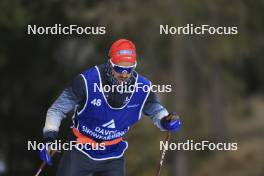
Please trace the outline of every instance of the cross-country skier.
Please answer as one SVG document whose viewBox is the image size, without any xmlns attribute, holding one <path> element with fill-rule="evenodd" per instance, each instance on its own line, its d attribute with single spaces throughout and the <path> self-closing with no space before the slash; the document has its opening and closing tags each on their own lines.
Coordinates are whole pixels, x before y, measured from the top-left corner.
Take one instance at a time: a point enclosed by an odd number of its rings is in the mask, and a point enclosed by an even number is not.
<svg viewBox="0 0 264 176">
<path fill-rule="evenodd" d="M 107 63 L 90 68 L 82 73 L 74 79 L 70 86 L 65 89 L 47 111 L 46 121 L 43 131 L 44 142 L 52 142 L 56 140 L 61 122 L 71 110 L 75 110 L 72 122 L 72 133 L 70 140 L 77 141 L 78 144 L 89 144 L 82 148 L 78 145 L 69 151 L 64 151 L 57 170 L 57 176 L 87 176 L 92 173 L 95 176 L 125 176 L 125 164 L 124 153 L 128 146 L 128 143 L 122 139 L 131 127 L 140 120 L 142 111 L 146 115 L 150 117 L 154 124 L 159 127 L 162 131 L 169 131 L 176 132 L 180 127 L 181 123 L 176 113 L 169 113 L 161 104 L 154 93 L 148 89 L 143 88 L 151 85 L 150 81 L 135 71 L 136 65 L 136 47 L 131 41 L 124 39 L 120 39 L 113 43 L 109 51 L 109 58 Z M 44 149 L 40 151 L 41 159 L 51 165 L 51 158 L 48 150 Z M 132 86 L 132 91 L 124 91 L 124 86 Z M 106 86 L 110 87 L 110 91 L 106 91 Z M 116 85 L 123 85 L 121 89 Z"/>
</svg>

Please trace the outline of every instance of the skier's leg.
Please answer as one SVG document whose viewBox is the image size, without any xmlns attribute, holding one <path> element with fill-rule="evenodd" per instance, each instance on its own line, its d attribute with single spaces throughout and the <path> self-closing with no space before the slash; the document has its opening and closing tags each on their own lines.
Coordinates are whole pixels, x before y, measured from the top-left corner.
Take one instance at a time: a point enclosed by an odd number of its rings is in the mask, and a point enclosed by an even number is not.
<svg viewBox="0 0 264 176">
<path fill-rule="evenodd" d="M 59 163 L 59 165 L 57 171 L 57 176 L 77 176 L 75 175 L 82 176 L 86 176 L 90 174 L 94 168 L 94 165 L 92 161 L 87 156 L 75 149 L 74 149 L 70 151 L 65 151 Z"/>
<path fill-rule="evenodd" d="M 108 160 L 99 162 L 97 164 L 99 169 L 95 174 L 94 176 L 125 176 L 125 161 L 124 157 L 120 157 L 122 158 Z"/>
</svg>

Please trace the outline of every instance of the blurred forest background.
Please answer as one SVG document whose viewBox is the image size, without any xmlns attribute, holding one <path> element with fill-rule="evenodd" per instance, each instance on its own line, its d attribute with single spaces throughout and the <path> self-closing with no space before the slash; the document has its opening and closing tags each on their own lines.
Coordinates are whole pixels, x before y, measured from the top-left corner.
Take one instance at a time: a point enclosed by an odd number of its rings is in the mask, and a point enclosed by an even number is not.
<svg viewBox="0 0 264 176">
<path fill-rule="evenodd" d="M 46 111 L 51 104 L 67 84 L 82 71 L 91 66 L 103 63 L 107 60 L 108 49 L 113 41 L 120 38 L 128 38 L 136 43 L 138 54 L 138 66 L 137 71 L 149 78 L 156 84 L 173 84 L 173 92 L 158 95 L 163 104 L 171 111 L 177 111 L 183 119 L 183 130 L 172 138 L 174 142 L 184 141 L 190 139 L 197 141 L 205 140 L 227 142 L 238 142 L 239 149 L 235 151 L 169 151 L 161 175 L 186 176 L 264 176 L 264 116 L 264 61 L 263 57 L 264 45 L 264 0 L 251 1 L 243 0 L 187 0 L 183 1 L 175 0 L 147 0 L 143 1 L 113 0 L 102 1 L 90 0 L 40 0 L 36 1 L 24 0 L 0 0 L 0 101 L 0 175 L 12 176 L 17 175 L 33 175 L 41 163 L 37 152 L 26 150 L 28 140 L 36 140 L 41 141 L 42 129 L 44 124 Z M 151 122 L 148 118 L 144 117 L 130 132 L 126 139 L 131 143 L 126 154 L 127 162 L 127 176 L 143 176 L 154 175 L 158 161 L 160 157 L 159 142 L 165 136 Z M 47 35 L 27 35 L 27 24 L 34 24 L 44 26 L 52 26 L 57 23 L 62 25 L 75 24 L 82 26 L 106 26 L 107 31 L 106 35 L 83 35 L 79 36 Z M 184 26 L 189 23 L 197 25 L 208 24 L 214 26 L 238 26 L 239 35 L 159 35 L 159 24 L 167 24 L 173 26 Z M 46 169 L 42 175 L 55 175 L 56 166 L 60 156 L 57 155 L 53 166 Z M 68 132 L 69 117 L 62 126 L 60 131 L 61 139 L 65 139 Z"/>
</svg>

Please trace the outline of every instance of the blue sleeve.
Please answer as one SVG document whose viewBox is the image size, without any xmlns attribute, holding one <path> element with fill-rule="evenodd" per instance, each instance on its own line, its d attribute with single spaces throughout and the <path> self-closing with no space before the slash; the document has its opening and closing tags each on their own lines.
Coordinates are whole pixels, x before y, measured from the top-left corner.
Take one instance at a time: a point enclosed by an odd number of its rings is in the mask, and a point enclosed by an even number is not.
<svg viewBox="0 0 264 176">
<path fill-rule="evenodd" d="M 82 106 L 86 99 L 86 92 L 85 83 L 81 75 L 78 75 L 72 82 L 68 87 L 63 90 L 63 91 L 50 107 L 47 112 L 45 125 L 43 131 L 43 132 L 50 131 L 58 131 L 62 119 L 66 117 L 67 113 L 68 113 L 74 109 L 76 105 L 78 105 Z"/>
<path fill-rule="evenodd" d="M 155 93 L 154 92 L 150 92 L 148 97 L 143 108 L 143 113 L 151 118 L 152 122 L 159 128 L 162 130 L 164 130 L 161 125 L 160 122 L 160 121 L 163 117 L 168 115 L 169 114 L 166 108 L 162 106 L 162 105 L 158 99 Z"/>
</svg>

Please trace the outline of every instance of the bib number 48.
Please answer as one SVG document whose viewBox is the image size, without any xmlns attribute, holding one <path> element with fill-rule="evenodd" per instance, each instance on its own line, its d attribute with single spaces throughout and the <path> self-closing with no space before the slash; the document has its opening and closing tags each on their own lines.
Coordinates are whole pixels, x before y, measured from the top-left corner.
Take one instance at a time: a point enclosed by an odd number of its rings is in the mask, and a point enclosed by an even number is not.
<svg viewBox="0 0 264 176">
<path fill-rule="evenodd" d="M 101 106 L 101 99 L 94 99 L 91 101 L 91 105 L 92 104 L 95 106 Z"/>
</svg>

